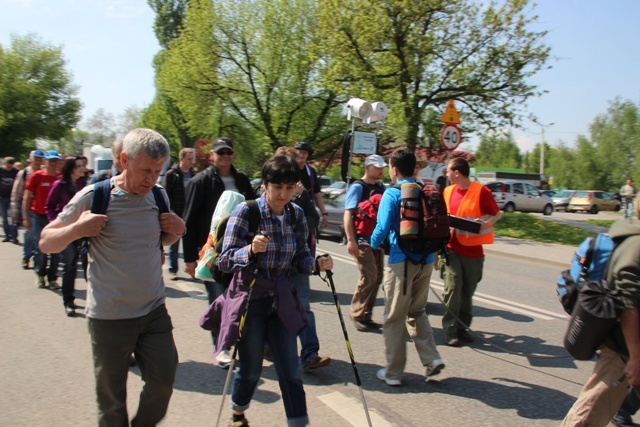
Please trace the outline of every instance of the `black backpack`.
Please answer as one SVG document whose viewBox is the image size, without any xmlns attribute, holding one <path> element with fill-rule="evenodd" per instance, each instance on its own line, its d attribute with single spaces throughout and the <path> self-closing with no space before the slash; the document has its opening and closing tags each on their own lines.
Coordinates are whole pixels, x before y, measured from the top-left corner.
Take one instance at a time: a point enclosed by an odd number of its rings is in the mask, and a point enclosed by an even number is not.
<svg viewBox="0 0 640 427">
<path fill-rule="evenodd" d="M 229 214 L 221 219 L 216 227 L 213 245 L 213 253 L 209 269 L 214 280 L 227 288 L 233 277 L 234 273 L 229 273 L 221 271 L 218 267 L 218 258 L 222 252 L 224 237 L 230 216 Z M 249 209 L 248 224 L 247 243 L 250 244 L 255 236 L 259 229 L 261 216 L 259 207 L 256 200 L 247 200 L 246 203 Z M 291 203 L 287 203 L 284 210 L 288 212 L 290 223 L 295 231 L 296 217 L 295 210 Z"/>
<path fill-rule="evenodd" d="M 440 192 L 432 186 L 427 185 L 421 186 L 416 183 L 405 183 L 401 185 L 397 184 L 392 186 L 401 190 L 400 217 L 400 229 L 396 230 L 398 237 L 398 246 L 405 253 L 423 254 L 422 263 L 429 254 L 439 251 L 443 252 L 450 239 L 450 219 L 447 213 L 447 207 Z M 408 255 L 407 259 L 412 260 Z"/>
</svg>

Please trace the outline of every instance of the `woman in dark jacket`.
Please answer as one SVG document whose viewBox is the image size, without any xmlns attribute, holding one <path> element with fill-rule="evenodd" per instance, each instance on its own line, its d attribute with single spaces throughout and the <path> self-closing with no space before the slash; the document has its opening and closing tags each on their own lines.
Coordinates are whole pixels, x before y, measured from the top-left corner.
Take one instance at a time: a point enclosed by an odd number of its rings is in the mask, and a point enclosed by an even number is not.
<svg viewBox="0 0 640 427">
<path fill-rule="evenodd" d="M 56 180 L 53 184 L 45 205 L 47 215 L 49 222 L 54 221 L 58 215 L 69 202 L 77 192 L 83 188 L 85 184 L 85 169 L 84 162 L 82 157 L 69 157 L 65 161 L 61 170 L 62 179 Z M 68 245 L 66 249 L 61 253 L 64 265 L 62 283 L 62 289 L 63 303 L 67 316 L 75 316 L 76 312 L 74 289 L 75 279 L 77 271 L 77 265 L 79 254 L 79 247 L 81 240 L 77 240 Z"/>
</svg>

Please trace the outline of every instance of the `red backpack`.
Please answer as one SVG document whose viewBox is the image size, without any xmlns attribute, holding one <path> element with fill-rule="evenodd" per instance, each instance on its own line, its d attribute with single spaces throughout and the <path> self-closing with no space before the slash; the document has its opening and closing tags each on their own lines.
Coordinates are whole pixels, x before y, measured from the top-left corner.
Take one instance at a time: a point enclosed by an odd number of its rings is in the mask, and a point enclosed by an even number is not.
<svg viewBox="0 0 640 427">
<path fill-rule="evenodd" d="M 357 236 L 366 238 L 370 237 L 376 225 L 378 209 L 384 188 L 382 185 L 370 185 L 360 179 L 353 182 L 363 186 L 362 194 L 363 198 L 358 204 L 353 218 Z"/>
</svg>

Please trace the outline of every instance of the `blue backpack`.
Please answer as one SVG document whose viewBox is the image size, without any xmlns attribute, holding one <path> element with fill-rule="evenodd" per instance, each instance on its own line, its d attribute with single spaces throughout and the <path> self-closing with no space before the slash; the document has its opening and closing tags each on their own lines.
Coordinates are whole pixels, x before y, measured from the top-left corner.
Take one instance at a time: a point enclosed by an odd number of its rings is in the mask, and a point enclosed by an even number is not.
<svg viewBox="0 0 640 427">
<path fill-rule="evenodd" d="M 601 233 L 594 237 L 589 237 L 584 240 L 577 249 L 572 261 L 570 269 L 562 272 L 557 282 L 557 291 L 559 299 L 565 311 L 569 314 L 571 314 L 576 303 L 580 287 L 584 283 L 594 281 L 598 281 L 603 279 L 607 264 L 616 245 L 607 233 Z"/>
</svg>

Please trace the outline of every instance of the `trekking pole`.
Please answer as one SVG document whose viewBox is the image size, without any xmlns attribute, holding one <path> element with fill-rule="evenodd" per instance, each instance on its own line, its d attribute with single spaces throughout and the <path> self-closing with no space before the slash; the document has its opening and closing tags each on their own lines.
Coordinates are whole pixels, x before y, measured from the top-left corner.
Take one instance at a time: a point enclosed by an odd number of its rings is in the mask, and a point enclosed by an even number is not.
<svg viewBox="0 0 640 427">
<path fill-rule="evenodd" d="M 218 427 L 223 409 L 226 396 L 228 390 L 235 365 L 235 361 L 238 351 L 238 345 L 242 338 L 242 334 L 247 316 L 250 302 L 254 286 L 256 279 L 255 275 L 258 271 L 260 255 L 257 255 L 255 262 L 254 276 L 250 284 L 248 292 L 247 300 L 245 305 L 244 312 L 240 319 L 238 337 L 235 344 L 223 389 L 222 397 L 215 426 Z M 258 233 L 260 234 L 269 236 L 262 232 Z"/>
<path fill-rule="evenodd" d="M 341 311 L 340 304 L 332 276 L 333 276 L 332 270 L 326 270 L 325 272 L 330 286 L 335 303 L 342 329 L 351 363 L 355 376 L 357 386 L 358 386 L 361 399 L 364 409 L 369 427 L 373 427 L 364 395 L 352 348 L 349 339 L 343 316 Z"/>
</svg>

